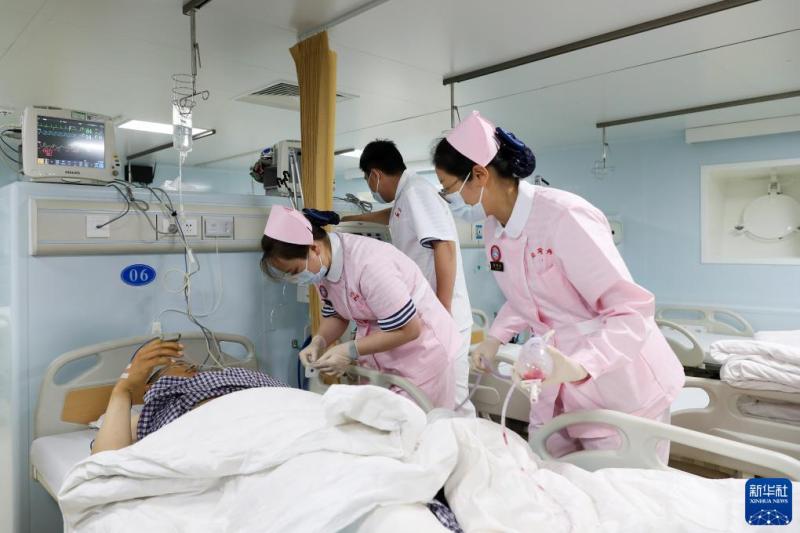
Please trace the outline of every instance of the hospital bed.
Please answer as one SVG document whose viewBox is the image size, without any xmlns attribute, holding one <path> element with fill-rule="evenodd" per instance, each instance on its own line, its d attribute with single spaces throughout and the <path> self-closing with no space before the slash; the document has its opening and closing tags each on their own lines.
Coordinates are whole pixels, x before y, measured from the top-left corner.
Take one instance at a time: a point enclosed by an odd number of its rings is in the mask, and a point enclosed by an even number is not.
<svg viewBox="0 0 800 533">
<path fill-rule="evenodd" d="M 31 449 L 32 475 L 55 497 L 69 470 L 77 463 L 89 455 L 89 445 L 96 431 L 87 428 L 87 424 L 104 411 L 110 387 L 129 360 L 131 352 L 148 338 L 140 337 L 99 344 L 64 354 L 51 364 L 44 380 L 36 413 L 35 439 Z M 617 451 L 577 452 L 558 459 L 591 471 L 611 467 L 664 468 L 656 458 L 654 438 L 668 438 L 674 442 L 705 449 L 710 449 L 732 460 L 748 463 L 749 471 L 800 479 L 800 462 L 776 453 L 739 443 L 614 412 L 593 411 L 560 416 L 548 423 L 530 441 L 533 449 L 545 459 L 551 459 L 543 445 L 549 435 L 570 424 L 588 422 L 609 424 L 619 428 L 623 436 L 623 446 Z M 392 506 L 375 510 L 354 523 L 347 532 L 380 531 L 401 531 L 397 524 L 412 524 L 418 533 L 446 531 L 422 504 Z M 245 338 L 234 335 L 218 334 L 226 352 L 223 357 L 225 365 L 253 368 L 257 366 L 252 343 Z M 205 345 L 200 334 L 186 334 L 182 337 L 187 360 L 198 361 L 204 357 Z M 353 369 L 354 377 L 385 385 L 408 386 L 402 380 L 367 369 Z M 418 395 L 423 393 L 406 388 L 409 394 Z M 228 345 L 236 345 L 236 352 L 228 349 Z"/>
<path fill-rule="evenodd" d="M 553 434 L 572 425 L 586 423 L 602 424 L 617 430 L 623 439 L 620 450 L 587 450 L 570 453 L 556 460 L 570 463 L 590 471 L 606 468 L 637 468 L 666 470 L 670 468 L 659 460 L 655 447 L 660 439 L 670 440 L 672 449 L 683 453 L 687 450 L 694 450 L 708 462 L 741 472 L 766 477 L 785 477 L 800 482 L 800 461 L 788 455 L 760 447 L 759 442 L 745 443 L 730 439 L 730 434 L 712 435 L 615 411 L 605 410 L 593 410 L 565 414 L 552 419 L 529 437 L 529 442 L 536 453 L 545 460 L 555 460 L 544 445 Z"/>
<path fill-rule="evenodd" d="M 800 395 L 790 393 L 736 388 L 720 380 L 687 376 L 685 389 L 695 388 L 704 391 L 709 397 L 708 406 L 678 410 L 672 414 L 672 424 L 684 428 L 782 453 L 800 460 L 800 425 L 785 422 L 770 416 L 757 417 L 742 411 L 742 401 L 751 400 L 763 401 L 770 405 L 778 404 L 793 405 L 800 409 Z M 710 463 L 747 473 L 751 471 L 716 455 L 709 451 L 689 449 L 677 444 L 672 450 L 673 456 L 703 464 Z"/>
<path fill-rule="evenodd" d="M 90 455 L 90 446 L 98 431 L 88 425 L 97 420 L 105 411 L 113 386 L 128 363 L 133 352 L 152 337 L 142 336 L 111 341 L 80 348 L 61 355 L 50 364 L 44 377 L 37 404 L 35 417 L 34 438 L 30 452 L 31 475 L 56 501 L 58 492 L 70 469 L 76 464 Z M 402 523 L 415 524 L 420 533 L 446 531 L 423 504 L 382 507 L 358 521 L 349 531 L 402 531 L 392 524 Z M 346 373 L 349 380 L 385 387 L 400 387 L 426 412 L 432 410 L 432 404 L 421 390 L 400 377 L 381 373 L 371 369 L 353 367 Z M 225 333 L 214 333 L 222 349 L 222 364 L 227 367 L 240 367 L 258 370 L 254 344 L 246 337 Z M 200 364 L 206 357 L 205 337 L 199 332 L 181 333 L 180 341 L 184 346 L 185 360 Z M 135 398 L 134 403 L 142 403 L 142 398 Z"/>
<path fill-rule="evenodd" d="M 709 348 L 714 342 L 733 339 L 740 340 L 752 339 L 755 331 L 745 318 L 731 310 L 698 306 L 664 306 L 658 308 L 655 315 L 656 322 L 670 346 L 684 367 L 701 368 L 712 362 L 709 358 Z"/>
<path fill-rule="evenodd" d="M 672 423 L 678 426 L 762 447 L 800 459 L 800 426 L 777 416 L 782 409 L 800 409 L 800 395 L 794 393 L 737 388 L 719 380 L 720 365 L 710 360 L 709 349 L 714 342 L 725 340 L 754 340 L 755 331 L 745 318 L 735 312 L 718 308 L 695 306 L 663 306 L 656 311 L 656 321 L 671 347 L 686 369 L 687 381 L 684 390 L 699 389 L 709 397 L 707 406 L 682 409 L 673 413 Z M 718 457 L 679 446 L 673 447 L 673 455 L 703 464 L 709 461 L 732 469 L 730 463 Z M 744 412 L 745 404 L 759 403 L 761 414 L 757 416 Z"/>
<path fill-rule="evenodd" d="M 671 426 L 613 411 L 587 411 L 558 416 L 528 438 L 534 451 L 544 458 L 552 458 L 543 445 L 551 434 L 569 425 L 584 422 L 599 422 L 617 428 L 622 433 L 628 449 L 615 452 L 577 452 L 558 459 L 590 470 L 611 467 L 663 468 L 655 454 L 640 455 L 654 439 L 648 435 L 662 435 L 672 441 L 671 456 L 728 471 L 743 476 L 747 474 L 771 475 L 786 463 L 784 455 L 800 460 L 800 427 L 747 416 L 739 411 L 738 400 L 745 395 L 767 400 L 776 399 L 786 400 L 789 394 L 766 391 L 741 391 L 717 380 L 689 376 L 686 388 L 701 388 L 707 392 L 711 402 L 706 408 L 680 411 L 673 414 Z M 479 415 L 497 421 L 501 415 L 502 403 L 511 384 L 490 374 L 484 374 L 473 396 L 472 401 Z M 514 390 L 506 414 L 507 419 L 528 423 L 530 405 L 526 396 L 518 390 Z M 502 374 L 508 374 L 520 350 L 520 345 L 508 344 L 503 346 L 497 356 L 498 368 Z M 478 372 L 472 371 L 469 379 L 474 387 Z M 764 461 L 753 462 L 757 456 Z M 743 449 L 739 444 L 751 445 Z M 800 398 L 793 399 L 800 405 Z"/>
<path fill-rule="evenodd" d="M 62 354 L 50 364 L 44 377 L 36 408 L 33 440 L 30 457 L 32 478 L 40 483 L 51 496 L 55 497 L 68 470 L 76 463 L 90 454 L 90 445 L 97 431 L 88 426 L 104 413 L 114 384 L 129 363 L 132 353 L 153 337 L 143 336 L 105 342 L 81 348 Z M 221 363 L 225 366 L 258 369 L 254 344 L 245 337 L 224 333 L 214 333 L 223 351 Z M 182 333 L 180 341 L 184 346 L 184 360 L 199 364 L 205 359 L 206 351 L 205 339 L 201 332 Z M 142 404 L 142 398 L 134 398 L 133 404 Z"/>
<path fill-rule="evenodd" d="M 509 382 L 487 373 L 481 376 L 478 371 L 471 369 L 469 379 L 471 389 L 474 388 L 474 393 L 471 400 L 478 414 L 485 418 L 497 421 L 501 415 L 502 406 L 508 391 L 511 386 Z M 509 420 L 523 422 L 527 425 L 529 417 L 529 400 L 520 390 L 514 390 L 507 406 L 506 416 Z M 515 344 L 506 344 L 501 347 L 496 357 L 498 370 L 503 375 L 511 376 L 511 370 L 522 346 Z"/>
</svg>

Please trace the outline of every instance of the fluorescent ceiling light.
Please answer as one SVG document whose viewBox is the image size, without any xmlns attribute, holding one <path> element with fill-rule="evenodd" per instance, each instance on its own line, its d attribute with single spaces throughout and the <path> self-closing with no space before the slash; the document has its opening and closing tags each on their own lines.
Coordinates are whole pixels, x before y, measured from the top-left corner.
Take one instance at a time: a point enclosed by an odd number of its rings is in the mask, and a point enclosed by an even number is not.
<svg viewBox="0 0 800 533">
<path fill-rule="evenodd" d="M 685 133 L 686 143 L 693 143 L 759 136 L 800 131 L 800 115 L 785 116 L 723 124 L 686 128 Z"/>
<path fill-rule="evenodd" d="M 347 157 L 358 158 L 362 155 L 362 150 L 358 149 L 350 149 L 350 150 L 343 152 L 339 152 L 335 154 L 337 155 L 341 155 Z"/>
<path fill-rule="evenodd" d="M 152 133 L 167 134 L 171 135 L 173 132 L 173 125 L 169 124 L 152 122 L 137 120 L 128 120 L 119 125 L 118 128 Z M 207 129 L 196 128 L 192 128 L 192 134 L 195 135 L 207 132 Z"/>
</svg>

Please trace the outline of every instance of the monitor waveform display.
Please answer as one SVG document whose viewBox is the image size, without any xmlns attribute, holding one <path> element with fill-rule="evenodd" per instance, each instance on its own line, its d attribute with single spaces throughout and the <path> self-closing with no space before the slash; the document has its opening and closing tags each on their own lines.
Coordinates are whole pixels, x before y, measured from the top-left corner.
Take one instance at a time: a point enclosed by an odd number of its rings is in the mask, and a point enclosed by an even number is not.
<svg viewBox="0 0 800 533">
<path fill-rule="evenodd" d="M 105 123 L 43 116 L 39 116 L 37 124 L 37 164 L 80 167 L 101 169 L 105 168 Z"/>
</svg>

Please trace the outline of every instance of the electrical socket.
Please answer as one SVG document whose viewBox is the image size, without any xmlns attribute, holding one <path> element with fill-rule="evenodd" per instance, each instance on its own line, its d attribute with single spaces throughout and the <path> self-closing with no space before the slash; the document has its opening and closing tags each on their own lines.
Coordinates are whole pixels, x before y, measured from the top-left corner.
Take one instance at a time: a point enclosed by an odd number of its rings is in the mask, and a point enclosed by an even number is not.
<svg viewBox="0 0 800 533">
<path fill-rule="evenodd" d="M 86 238 L 110 238 L 110 226 L 107 224 L 109 220 L 109 215 L 104 215 L 92 214 L 86 216 Z M 99 225 L 105 225 L 98 229 Z"/>
<path fill-rule="evenodd" d="M 160 215 L 157 218 L 158 226 L 160 233 L 158 237 L 160 239 L 180 238 L 179 231 L 170 232 L 169 227 L 174 222 L 174 218 Z M 200 227 L 200 217 L 186 217 L 181 219 L 181 224 L 185 237 L 199 237 Z"/>
<path fill-rule="evenodd" d="M 195 217 L 185 217 L 180 220 L 182 226 L 183 232 L 185 237 L 195 237 L 199 236 L 199 219 Z"/>
</svg>

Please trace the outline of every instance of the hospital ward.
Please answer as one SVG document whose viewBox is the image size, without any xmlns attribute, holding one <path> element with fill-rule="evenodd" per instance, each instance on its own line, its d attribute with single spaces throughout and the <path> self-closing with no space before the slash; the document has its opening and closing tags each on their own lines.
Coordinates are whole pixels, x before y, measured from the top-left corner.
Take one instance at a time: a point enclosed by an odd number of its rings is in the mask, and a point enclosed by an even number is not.
<svg viewBox="0 0 800 533">
<path fill-rule="evenodd" d="M 790 0 L 0 0 L 0 533 L 800 533 L 800 1 Z"/>
</svg>

